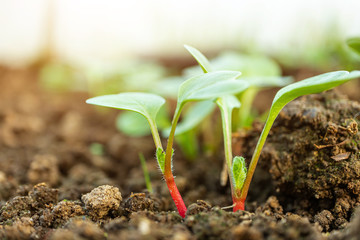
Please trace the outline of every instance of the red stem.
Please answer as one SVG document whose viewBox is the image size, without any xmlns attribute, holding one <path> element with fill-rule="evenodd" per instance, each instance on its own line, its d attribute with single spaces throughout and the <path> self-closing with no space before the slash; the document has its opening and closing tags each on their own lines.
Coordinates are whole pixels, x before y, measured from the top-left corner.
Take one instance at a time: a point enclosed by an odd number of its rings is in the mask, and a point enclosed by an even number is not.
<svg viewBox="0 0 360 240">
<path fill-rule="evenodd" d="M 239 210 L 244 211 L 245 207 L 245 202 L 246 198 L 239 197 L 241 192 L 241 189 L 237 189 L 235 190 L 234 188 L 233 196 L 233 198 L 232 196 L 234 206 L 233 208 L 233 212 L 235 212 Z"/>
<path fill-rule="evenodd" d="M 239 210 L 244 211 L 245 207 L 245 199 L 233 199 L 234 206 L 233 208 L 233 212 L 235 212 Z"/>
<path fill-rule="evenodd" d="M 175 183 L 173 175 L 171 173 L 171 176 L 165 178 L 166 182 L 172 198 L 177 208 L 178 212 L 182 218 L 184 218 L 186 214 L 187 209 L 181 196 Z"/>
</svg>

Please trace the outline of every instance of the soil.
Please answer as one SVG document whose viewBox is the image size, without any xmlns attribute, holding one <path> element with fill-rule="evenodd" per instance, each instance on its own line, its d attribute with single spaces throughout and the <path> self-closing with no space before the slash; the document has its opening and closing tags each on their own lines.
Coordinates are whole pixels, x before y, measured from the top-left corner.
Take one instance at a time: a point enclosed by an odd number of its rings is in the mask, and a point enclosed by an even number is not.
<svg viewBox="0 0 360 240">
<path fill-rule="evenodd" d="M 175 152 L 174 166 L 177 184 L 189 209 L 184 220 L 177 213 L 155 162 L 152 137 L 130 138 L 119 133 L 113 125 L 118 111 L 99 109 L 85 104 L 86 93 L 53 93 L 42 90 L 37 83 L 37 69 L 19 70 L 0 68 L 0 239 L 232 239 L 359 239 L 360 213 L 360 151 L 359 119 L 355 115 L 360 112 L 360 104 L 334 92 L 303 97 L 286 106 L 276 121 L 266 144 L 249 193 L 245 211 L 235 213 L 222 208 L 231 205 L 230 186 L 221 187 L 219 178 L 222 166 L 223 153 L 219 150 L 213 157 L 202 153 L 197 161 L 187 161 L 179 150 Z M 234 152 L 249 159 L 263 125 L 256 121 L 252 129 L 234 134 Z M 138 155 L 141 151 L 146 158 L 154 193 L 147 193 Z M 100 148 L 101 152 L 92 150 L 95 145 Z"/>
</svg>

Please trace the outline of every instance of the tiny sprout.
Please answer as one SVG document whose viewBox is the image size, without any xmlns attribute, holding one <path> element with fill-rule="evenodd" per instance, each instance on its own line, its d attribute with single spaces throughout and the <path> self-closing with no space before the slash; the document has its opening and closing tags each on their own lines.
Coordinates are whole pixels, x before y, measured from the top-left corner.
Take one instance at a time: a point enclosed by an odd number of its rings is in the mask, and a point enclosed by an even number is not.
<svg viewBox="0 0 360 240">
<path fill-rule="evenodd" d="M 235 195 L 239 190 L 239 194 L 244 184 L 245 179 L 247 174 L 247 170 L 246 165 L 245 158 L 244 158 L 240 156 L 236 156 L 235 158 L 234 156 L 232 167 L 232 172 L 234 180 Z"/>
<path fill-rule="evenodd" d="M 153 191 L 151 182 L 149 174 L 147 167 L 145 158 L 143 154 L 141 153 L 139 153 L 139 156 L 141 164 L 143 170 L 144 176 L 146 187 L 150 194 L 151 193 L 153 192 Z"/>
</svg>

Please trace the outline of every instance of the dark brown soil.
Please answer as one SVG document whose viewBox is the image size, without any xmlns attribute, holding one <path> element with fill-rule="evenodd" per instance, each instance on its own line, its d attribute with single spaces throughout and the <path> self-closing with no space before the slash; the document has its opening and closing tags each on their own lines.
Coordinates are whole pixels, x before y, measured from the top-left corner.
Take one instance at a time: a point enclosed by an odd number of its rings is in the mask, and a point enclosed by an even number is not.
<svg viewBox="0 0 360 240">
<path fill-rule="evenodd" d="M 359 204 L 359 120 L 353 118 L 360 110 L 360 104 L 332 92 L 299 99 L 287 106 L 277 120 L 266 144 L 251 188 L 246 211 L 234 213 L 221 208 L 231 205 L 230 186 L 221 187 L 219 179 L 222 165 L 223 154 L 220 150 L 214 157 L 208 157 L 200 153 L 200 158 L 191 162 L 182 157 L 180 151 L 176 151 L 174 166 L 178 186 L 188 207 L 187 216 L 183 220 L 176 212 L 167 189 L 155 164 L 153 144 L 151 137 L 133 139 L 125 136 L 116 131 L 114 124 L 117 111 L 97 109 L 85 104 L 86 94 L 72 93 L 65 94 L 45 92 L 37 84 L 36 70 L 15 70 L 0 68 L 0 239 L 230 239 L 359 239 L 360 210 L 354 211 Z M 249 159 L 262 127 L 261 123 L 255 123 L 252 131 L 234 133 L 234 152 L 241 153 Z M 146 156 L 154 193 L 147 193 L 138 155 L 140 151 Z M 103 154 L 95 154 L 91 150 L 94 143 L 102 145 Z"/>
<path fill-rule="evenodd" d="M 281 201 L 287 211 L 296 212 L 300 214 L 306 211 L 312 216 L 311 220 L 317 222 L 326 230 L 344 228 L 351 216 L 356 206 L 360 205 L 360 137 L 358 121 L 355 117 L 360 111 L 360 104 L 349 100 L 344 96 L 331 92 L 325 94 L 308 96 L 292 102 L 282 111 L 273 129 L 264 152 L 266 157 L 262 160 L 271 162 L 270 173 L 273 179 L 277 191 L 282 193 Z"/>
</svg>

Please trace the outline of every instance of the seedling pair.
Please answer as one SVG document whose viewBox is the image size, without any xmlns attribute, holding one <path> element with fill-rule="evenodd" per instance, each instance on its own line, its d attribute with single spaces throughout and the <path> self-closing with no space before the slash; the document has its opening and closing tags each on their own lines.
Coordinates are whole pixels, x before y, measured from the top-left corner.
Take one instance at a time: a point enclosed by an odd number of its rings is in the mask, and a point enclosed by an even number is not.
<svg viewBox="0 0 360 240">
<path fill-rule="evenodd" d="M 232 71 L 211 71 L 211 67 L 209 61 L 197 50 L 186 45 L 187 50 L 191 53 L 198 62 L 204 73 L 190 78 L 182 83 L 179 89 L 176 109 L 172 119 L 171 127 L 166 147 L 164 151 L 156 124 L 155 119 L 160 108 L 165 103 L 165 99 L 155 94 L 134 92 L 116 94 L 96 97 L 87 100 L 87 103 L 92 104 L 137 112 L 144 116 L 148 121 L 155 144 L 157 161 L 172 197 L 180 215 L 185 218 L 186 207 L 174 181 L 172 169 L 173 145 L 176 127 L 183 109 L 187 102 L 194 101 L 215 100 L 221 111 L 224 138 L 225 156 L 231 187 L 234 206 L 233 211 L 244 210 L 244 205 L 252 177 L 256 167 L 261 151 L 271 127 L 277 116 L 281 110 L 287 103 L 300 96 L 325 91 L 360 76 L 360 71 L 354 71 L 350 73 L 345 71 L 331 72 L 307 79 L 287 86 L 283 88 L 276 94 L 265 125 L 255 150 L 248 169 L 246 169 L 245 159 L 239 156 L 232 158 L 231 137 L 231 122 L 233 108 L 240 108 L 240 102 L 235 96 L 249 87 L 249 83 L 245 81 L 238 79 L 240 72 Z"/>
<path fill-rule="evenodd" d="M 132 92 L 101 96 L 93 98 L 87 100 L 87 103 L 120 109 L 133 111 L 141 114 L 146 118 L 150 126 L 156 149 L 156 156 L 159 167 L 162 173 L 178 211 L 181 216 L 185 218 L 186 207 L 175 183 L 172 171 L 172 166 L 173 146 L 175 131 L 176 127 L 182 111 L 186 103 L 192 101 L 200 101 L 214 99 L 224 95 L 235 94 L 242 91 L 248 87 L 248 83 L 241 80 L 235 79 L 242 73 L 233 71 L 218 71 L 205 74 L 201 74 L 191 78 L 182 83 L 179 89 L 176 109 L 173 118 L 166 148 L 164 150 L 156 124 L 155 119 L 160 108 L 165 103 L 165 99 L 155 94 Z"/>
<path fill-rule="evenodd" d="M 224 140 L 225 155 L 232 192 L 233 206 L 233 211 L 244 210 L 245 202 L 251 181 L 264 144 L 272 126 L 276 118 L 284 106 L 296 98 L 305 95 L 319 93 L 331 89 L 352 79 L 360 77 L 360 71 L 346 72 L 348 71 L 337 71 L 323 74 L 300 81 L 286 86 L 279 90 L 275 96 L 266 121 L 252 157 L 248 170 L 245 168 L 245 159 L 241 157 L 237 156 L 232 159 L 231 132 L 232 109 L 240 107 L 240 102 L 233 96 L 227 96 L 218 98 L 216 102 L 221 110 Z M 191 52 L 205 73 L 210 72 L 211 68 L 207 59 L 198 50 L 194 49 Z"/>
</svg>

